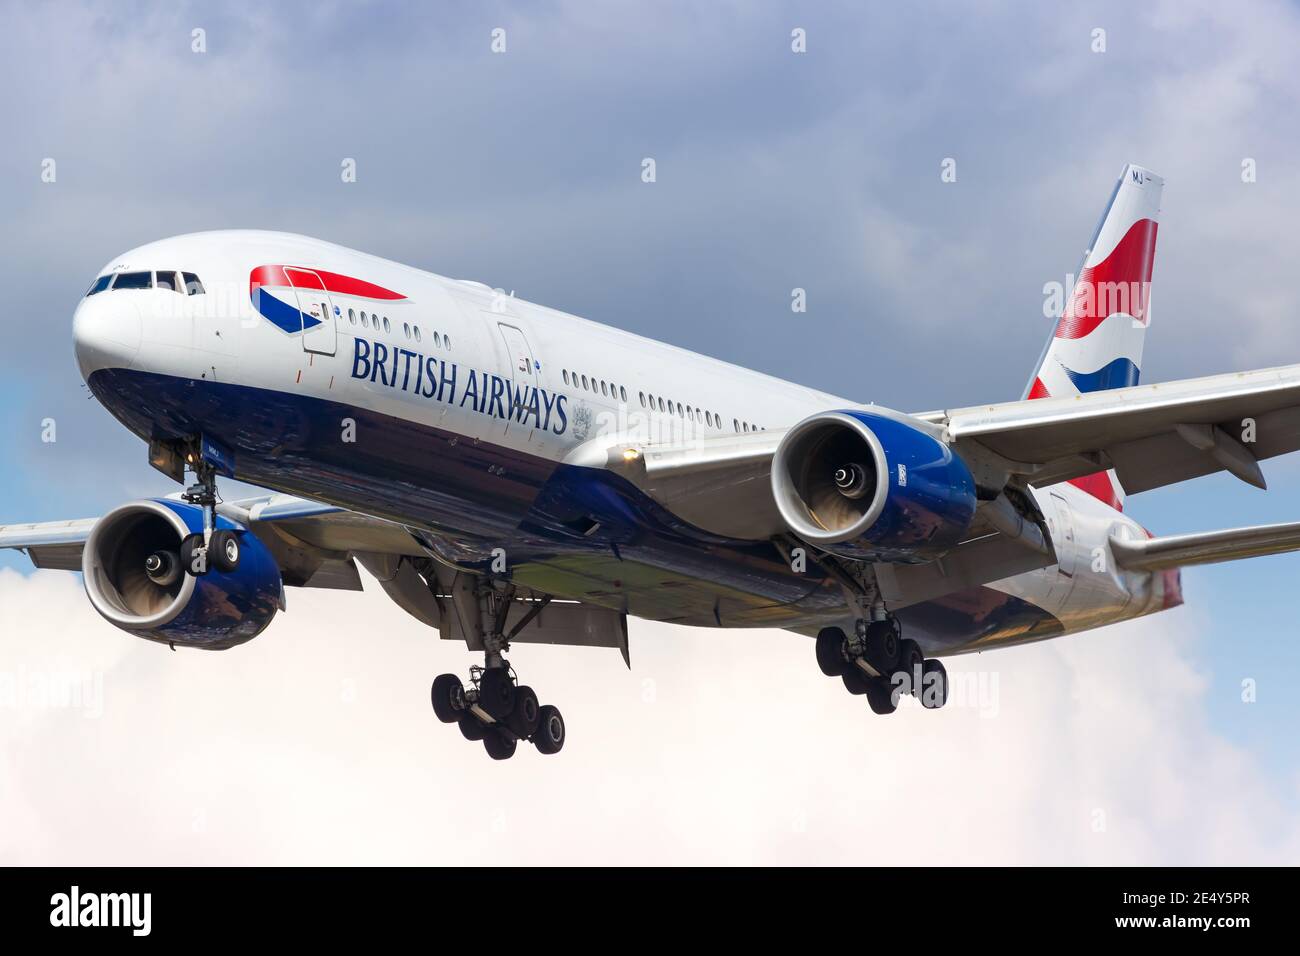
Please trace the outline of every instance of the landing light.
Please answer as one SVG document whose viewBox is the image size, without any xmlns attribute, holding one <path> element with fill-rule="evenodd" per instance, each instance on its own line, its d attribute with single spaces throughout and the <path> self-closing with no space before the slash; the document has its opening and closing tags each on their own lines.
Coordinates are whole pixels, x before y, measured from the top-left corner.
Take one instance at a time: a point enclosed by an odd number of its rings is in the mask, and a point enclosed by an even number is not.
<svg viewBox="0 0 1300 956">
<path fill-rule="evenodd" d="M 630 463 L 639 459 L 641 454 L 639 449 L 630 447 L 625 449 L 624 450 L 622 456 L 624 461 Z"/>
</svg>

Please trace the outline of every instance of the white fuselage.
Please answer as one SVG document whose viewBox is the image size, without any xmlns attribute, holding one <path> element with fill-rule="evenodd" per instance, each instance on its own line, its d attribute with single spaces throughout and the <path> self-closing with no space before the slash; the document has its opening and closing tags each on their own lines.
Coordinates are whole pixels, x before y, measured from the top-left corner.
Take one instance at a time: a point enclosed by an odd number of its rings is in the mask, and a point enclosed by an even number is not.
<svg viewBox="0 0 1300 956">
<path fill-rule="evenodd" d="M 449 483 L 468 480 L 446 458 L 479 449 L 500 449 L 500 464 L 487 463 L 482 481 L 508 481 L 528 460 L 559 467 L 584 441 L 614 432 L 655 442 L 789 426 L 813 413 L 860 404 L 501 294 L 477 283 L 454 280 L 310 238 L 252 230 L 180 236 L 134 249 L 109 263 L 103 273 L 173 270 L 197 275 L 205 291 L 195 296 L 163 288 L 103 292 L 83 300 L 74 318 L 78 360 L 88 382 L 97 372 L 119 370 L 262 396 L 274 393 L 313 409 L 311 422 L 284 421 L 286 446 L 302 455 L 330 440 L 354 445 L 337 453 L 365 456 L 369 416 L 347 437 L 349 410 L 451 436 L 428 451 L 447 462 Z M 1122 573 L 1110 558 L 1110 535 L 1144 536 L 1144 530 L 1125 515 L 1067 483 L 1034 492 L 1051 530 L 1059 564 L 995 583 L 989 589 L 1041 610 L 1060 627 L 999 626 L 940 642 L 947 653 L 1053 636 L 1155 611 L 1178 602 L 1176 576 Z M 406 513 L 399 496 L 381 496 L 361 475 L 304 466 L 292 470 L 254 469 L 249 480 L 430 531 L 450 540 L 492 528 L 492 518 L 465 506 L 430 515 L 438 500 L 408 489 L 420 506 Z M 804 629 L 840 614 L 823 603 L 786 615 L 737 600 L 734 614 L 715 615 L 724 626 L 774 625 Z M 239 457 L 264 447 L 268 462 L 277 452 L 264 424 L 231 432 Z M 285 328 L 267 317 L 294 308 L 320 321 L 310 329 Z M 143 433 L 152 411 L 110 405 L 115 414 Z M 264 266 L 289 267 L 287 286 L 265 271 L 266 285 L 250 288 L 250 275 Z M 647 616 L 698 624 L 714 623 L 698 614 L 670 615 L 657 605 Z M 512 394 L 537 404 L 520 416 L 508 406 Z M 730 596 L 745 574 L 716 587 Z M 418 484 L 404 471 L 391 477 L 398 484 Z M 562 596 L 599 601 L 589 590 Z M 980 608 L 965 611 L 979 626 Z M 504 515 L 502 528 L 519 517 Z"/>
</svg>

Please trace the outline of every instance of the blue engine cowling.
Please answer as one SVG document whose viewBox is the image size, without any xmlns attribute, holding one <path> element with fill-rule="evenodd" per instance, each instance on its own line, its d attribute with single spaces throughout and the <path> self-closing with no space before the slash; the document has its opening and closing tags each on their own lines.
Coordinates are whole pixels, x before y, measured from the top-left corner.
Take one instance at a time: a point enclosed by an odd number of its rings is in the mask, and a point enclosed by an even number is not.
<svg viewBox="0 0 1300 956">
<path fill-rule="evenodd" d="M 139 637 L 163 643 L 215 650 L 224 649 L 246 642 L 264 630 L 284 603 L 280 570 L 268 549 L 249 531 L 221 516 L 216 527 L 239 533 L 241 549 L 237 570 L 227 574 L 214 568 L 199 578 L 181 570 L 178 551 L 185 536 L 202 531 L 202 511 L 194 505 L 169 499 L 148 499 L 125 504 L 104 515 L 93 527 L 84 547 L 82 561 L 86 593 L 95 609 L 111 623 Z M 162 570 L 147 571 L 146 562 L 153 554 L 167 559 Z"/>
<path fill-rule="evenodd" d="M 792 532 L 806 542 L 826 552 L 858 560 L 902 562 L 919 562 L 940 556 L 958 543 L 969 529 L 977 506 L 974 480 L 964 462 L 922 422 L 886 411 L 846 410 L 816 414 L 794 426 L 782 440 L 773 458 L 771 478 L 777 508 Z"/>
</svg>

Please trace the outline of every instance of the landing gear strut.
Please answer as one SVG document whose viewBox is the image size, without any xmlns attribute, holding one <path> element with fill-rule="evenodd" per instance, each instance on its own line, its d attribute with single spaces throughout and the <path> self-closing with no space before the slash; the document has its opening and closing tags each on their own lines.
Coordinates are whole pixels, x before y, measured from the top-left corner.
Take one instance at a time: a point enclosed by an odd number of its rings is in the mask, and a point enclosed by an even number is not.
<svg viewBox="0 0 1300 956">
<path fill-rule="evenodd" d="M 180 564 L 189 573 L 197 577 L 206 574 L 213 569 L 230 574 L 238 568 L 241 555 L 241 545 L 237 532 L 217 529 L 217 505 L 216 471 L 210 463 L 200 460 L 193 465 L 196 481 L 182 494 L 181 499 L 202 509 L 204 531 L 184 537 L 179 552 Z"/>
<path fill-rule="evenodd" d="M 927 709 L 936 709 L 947 702 L 948 682 L 945 667 L 937 659 L 926 659 L 916 641 L 902 637 L 898 619 L 880 609 L 874 611 L 872 619 L 857 619 L 852 638 L 839 627 L 824 627 L 816 638 L 816 658 L 819 667 L 826 676 L 839 677 L 850 694 L 865 696 L 872 711 L 878 714 L 894 713 L 903 694 L 914 696 Z"/>
<path fill-rule="evenodd" d="M 514 754 L 520 740 L 531 742 L 541 754 L 558 754 L 565 742 L 565 723 L 557 707 L 542 704 L 531 687 L 519 683 L 517 675 L 503 655 L 508 648 L 509 638 L 504 626 L 513 602 L 514 591 L 508 585 L 496 590 L 488 581 L 477 581 L 458 590 L 454 595 L 464 620 L 479 621 L 486 664 L 471 666 L 468 687 L 455 674 L 442 674 L 434 679 L 431 692 L 433 710 L 440 722 L 457 724 L 466 740 L 482 742 L 489 756 L 497 760 L 509 759 Z"/>
</svg>

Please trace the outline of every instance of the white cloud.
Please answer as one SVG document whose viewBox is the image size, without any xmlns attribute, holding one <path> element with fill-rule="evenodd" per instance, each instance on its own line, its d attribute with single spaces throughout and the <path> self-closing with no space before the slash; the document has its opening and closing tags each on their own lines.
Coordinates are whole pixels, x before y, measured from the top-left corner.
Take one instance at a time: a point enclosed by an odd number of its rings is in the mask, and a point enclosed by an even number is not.
<svg viewBox="0 0 1300 956">
<path fill-rule="evenodd" d="M 412 621 L 374 589 L 364 595 L 292 591 L 289 612 L 252 644 L 223 653 L 175 652 L 128 637 L 95 617 L 72 574 L 0 572 L 0 678 L 102 674 L 102 717 L 43 704 L 36 695 L 3 698 L 0 858 L 4 863 L 450 863 L 466 860 L 525 863 L 1023 863 L 1241 863 L 1295 860 L 1300 843 L 1292 793 L 1264 775 L 1253 756 L 1212 733 L 1205 720 L 1205 679 L 1190 662 L 1195 620 L 1187 611 L 1046 645 L 957 659 L 951 671 L 997 680 L 997 699 L 934 714 L 912 709 L 881 719 L 816 670 L 807 640 L 779 631 L 704 631 L 633 622 L 631 674 L 613 651 L 522 646 L 511 657 L 543 699 L 563 707 L 571 736 L 563 754 L 546 759 L 529 748 L 499 764 L 431 716 L 426 689 L 434 673 L 467 667 L 470 656 Z"/>
</svg>

